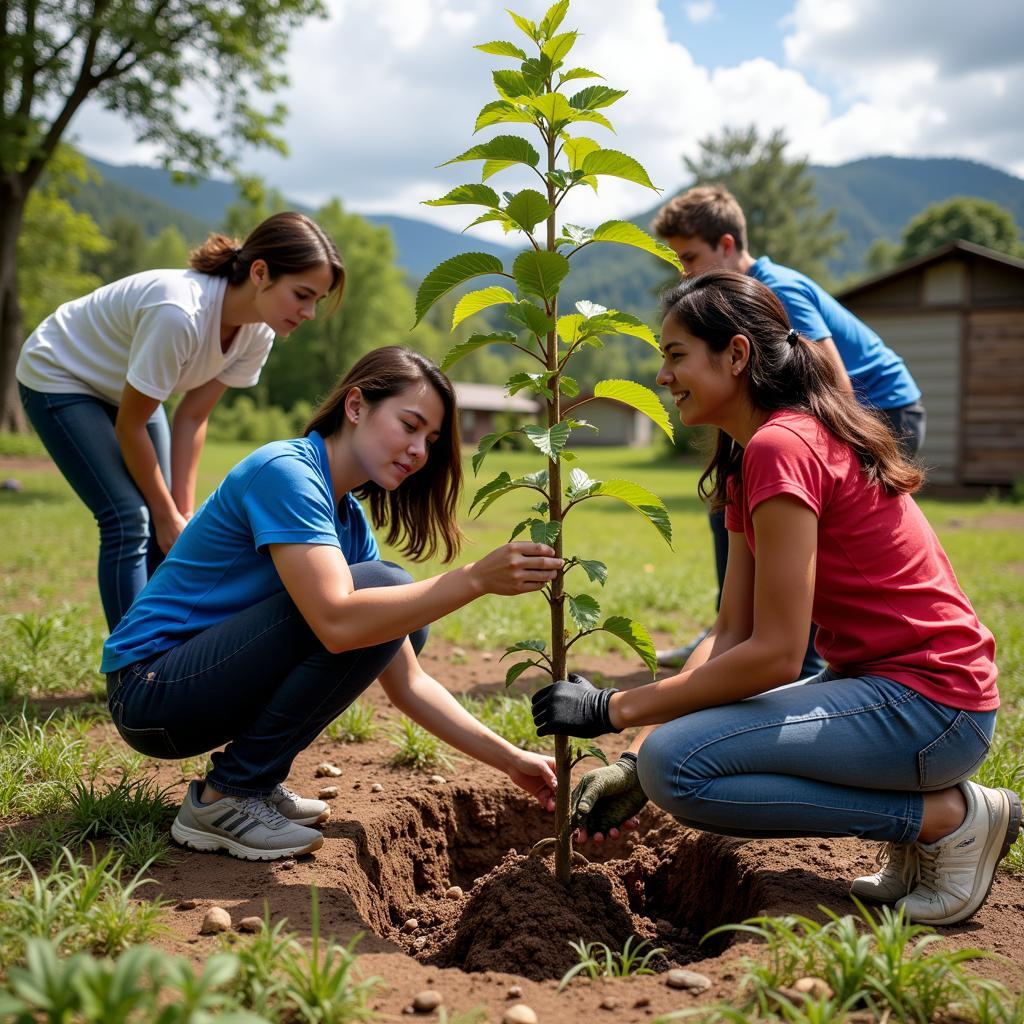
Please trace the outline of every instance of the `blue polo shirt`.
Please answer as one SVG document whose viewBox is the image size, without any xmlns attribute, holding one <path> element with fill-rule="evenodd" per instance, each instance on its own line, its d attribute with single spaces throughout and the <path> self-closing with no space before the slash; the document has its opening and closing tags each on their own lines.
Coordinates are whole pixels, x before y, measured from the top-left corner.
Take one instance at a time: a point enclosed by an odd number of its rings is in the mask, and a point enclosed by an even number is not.
<svg viewBox="0 0 1024 1024">
<path fill-rule="evenodd" d="M 861 403 L 880 409 L 897 409 L 920 400 L 921 392 L 902 359 L 873 331 L 812 280 L 798 271 L 774 263 L 767 257 L 760 257 L 746 272 L 770 288 L 782 302 L 793 328 L 814 342 L 831 336 L 846 369 L 855 393 Z"/>
<path fill-rule="evenodd" d="M 379 549 L 360 504 L 350 493 L 343 496 L 335 508 L 327 453 L 321 436 L 314 431 L 308 437 L 275 442 L 261 447 L 237 464 L 197 511 L 164 560 L 105 643 L 101 671 L 107 673 L 153 657 L 284 589 L 267 548 L 270 543 L 327 544 L 339 548 L 350 564 L 379 559 Z"/>
</svg>

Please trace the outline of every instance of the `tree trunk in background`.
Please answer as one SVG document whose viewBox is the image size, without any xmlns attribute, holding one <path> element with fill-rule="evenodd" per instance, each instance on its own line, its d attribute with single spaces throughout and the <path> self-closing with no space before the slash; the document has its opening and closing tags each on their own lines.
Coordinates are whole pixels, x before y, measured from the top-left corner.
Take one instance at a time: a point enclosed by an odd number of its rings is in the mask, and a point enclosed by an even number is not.
<svg viewBox="0 0 1024 1024">
<path fill-rule="evenodd" d="M 0 430 L 23 432 L 27 430 L 27 422 L 17 394 L 15 370 L 22 341 L 23 315 L 18 296 L 17 273 L 17 244 L 23 218 L 26 196 L 16 175 L 9 173 L 0 177 Z"/>
</svg>

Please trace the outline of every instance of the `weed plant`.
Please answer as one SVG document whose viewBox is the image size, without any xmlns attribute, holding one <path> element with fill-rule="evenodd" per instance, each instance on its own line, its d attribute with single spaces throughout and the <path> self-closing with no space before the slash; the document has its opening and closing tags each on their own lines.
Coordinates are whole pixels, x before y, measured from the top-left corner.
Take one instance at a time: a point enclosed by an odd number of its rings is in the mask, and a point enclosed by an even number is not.
<svg viewBox="0 0 1024 1024">
<path fill-rule="evenodd" d="M 523 749 L 544 752 L 552 750 L 553 742 L 550 737 L 541 738 L 537 734 L 532 715 L 530 698 L 524 695 L 508 695 L 492 694 L 482 697 L 461 695 L 457 698 L 464 708 L 487 727 L 512 744 Z"/>
<path fill-rule="evenodd" d="M 577 975 L 585 975 L 592 980 L 602 977 L 625 977 L 637 975 L 650 975 L 655 973 L 650 963 L 665 954 L 665 949 L 658 947 L 648 948 L 649 940 L 640 940 L 634 944 L 635 936 L 629 936 L 621 952 L 614 951 L 604 943 L 598 942 L 584 943 L 582 939 L 568 943 L 578 956 L 578 962 L 560 980 L 557 991 L 562 992 Z"/>
<path fill-rule="evenodd" d="M 1001 983 L 970 971 L 966 964 L 996 956 L 980 949 L 943 950 L 935 948 L 940 939 L 931 928 L 906 922 L 902 914 L 884 906 L 876 916 L 858 903 L 859 915 L 839 916 L 821 906 L 828 919 L 824 924 L 802 916 L 760 917 L 712 930 L 706 938 L 729 930 L 752 935 L 763 941 L 757 959 L 745 959 L 743 983 L 748 999 L 740 1008 L 720 1005 L 697 1011 L 685 1011 L 659 1018 L 662 1023 L 696 1016 L 702 1021 L 791 1021 L 795 1024 L 840 1023 L 852 1013 L 868 1011 L 875 1020 L 889 1019 L 920 1024 L 938 1020 L 1012 1023 L 1021 1006 Z M 832 994 L 802 995 L 792 987 L 798 979 L 809 977 L 823 980 Z"/>
<path fill-rule="evenodd" d="M 365 701 L 357 700 L 325 728 L 323 735 L 333 741 L 348 744 L 362 743 L 370 740 L 376 735 L 378 726 L 375 720 L 375 709 Z"/>
<path fill-rule="evenodd" d="M 409 767 L 420 770 L 438 767 L 443 767 L 449 770 L 454 769 L 454 761 L 443 741 L 410 719 L 402 716 L 389 733 L 389 739 L 396 748 L 389 761 L 391 765 Z"/>
</svg>

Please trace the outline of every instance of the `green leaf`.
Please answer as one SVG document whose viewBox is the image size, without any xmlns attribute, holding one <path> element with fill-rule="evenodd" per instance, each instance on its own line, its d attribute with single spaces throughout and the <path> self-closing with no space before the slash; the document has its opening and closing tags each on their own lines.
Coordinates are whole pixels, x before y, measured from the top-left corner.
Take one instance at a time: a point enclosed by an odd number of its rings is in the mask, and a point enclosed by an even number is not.
<svg viewBox="0 0 1024 1024">
<path fill-rule="evenodd" d="M 673 430 L 667 411 L 658 396 L 650 389 L 645 386 L 630 380 L 613 380 L 600 381 L 594 388 L 594 396 L 614 400 L 630 406 L 648 417 L 672 440 Z"/>
<path fill-rule="evenodd" d="M 486 456 L 494 446 L 504 438 L 520 432 L 519 429 L 500 432 L 494 432 L 486 434 L 479 440 L 477 452 L 472 457 L 471 461 L 474 475 L 478 473 L 480 467 Z"/>
<path fill-rule="evenodd" d="M 504 41 L 493 41 L 488 43 L 476 45 L 474 48 L 482 52 L 499 56 L 503 56 L 512 57 L 521 60 L 527 60 L 527 54 L 521 49 L 510 42 Z"/>
<path fill-rule="evenodd" d="M 518 652 L 531 652 L 543 654 L 546 652 L 546 641 L 539 639 L 529 639 L 519 641 L 506 648 L 505 652 L 499 660 L 502 660 L 510 654 Z"/>
<path fill-rule="evenodd" d="M 577 225 L 569 224 L 565 224 L 562 229 L 564 236 L 577 247 L 584 245 L 592 238 L 592 229 L 584 228 Z"/>
<path fill-rule="evenodd" d="M 570 6 L 570 0 L 559 0 L 549 8 L 540 24 L 540 33 L 545 38 L 549 40 L 563 20 Z"/>
<path fill-rule="evenodd" d="M 458 186 L 439 199 L 424 201 L 420 205 L 437 206 L 460 205 L 480 205 L 490 207 L 498 207 L 500 203 L 497 193 L 488 186 L 481 184 L 467 184 Z"/>
<path fill-rule="evenodd" d="M 491 344 L 506 343 L 516 343 L 517 335 L 510 331 L 497 331 L 486 334 L 476 334 L 472 336 L 465 342 L 453 347 L 445 356 L 440 368 L 445 372 L 460 359 L 483 347 Z"/>
<path fill-rule="evenodd" d="M 608 757 L 600 748 L 593 744 L 588 744 L 584 746 L 577 747 L 579 761 L 587 757 L 593 757 L 599 760 L 607 767 L 610 763 Z"/>
<path fill-rule="evenodd" d="M 569 272 L 570 266 L 566 257 L 556 252 L 538 251 L 530 249 L 520 253 L 513 263 L 513 274 L 521 292 L 538 296 L 546 300 L 557 294 L 560 283 Z"/>
<path fill-rule="evenodd" d="M 618 151 L 607 149 L 601 149 L 590 153 L 583 159 L 581 169 L 588 175 L 602 175 L 613 176 L 631 181 L 659 192 L 653 184 L 641 164 L 633 158 Z M 633 225 L 638 234 L 645 234 Z M 622 241 L 617 238 L 612 238 L 611 241 Z"/>
<path fill-rule="evenodd" d="M 510 686 L 527 670 L 532 667 L 539 667 L 547 669 L 541 661 L 525 661 L 514 664 L 507 670 L 505 682 L 506 687 Z"/>
<path fill-rule="evenodd" d="M 445 166 L 457 162 L 477 160 L 484 160 L 490 163 L 500 163 L 507 167 L 519 162 L 535 168 L 540 160 L 539 154 L 528 141 L 518 136 L 500 135 L 486 142 L 473 147 L 439 166 Z"/>
<path fill-rule="evenodd" d="M 569 70 L 561 74 L 560 79 L 560 85 L 572 80 L 590 78 L 603 78 L 603 76 L 586 68 L 578 67 Z"/>
<path fill-rule="evenodd" d="M 650 327 L 637 317 L 611 309 L 605 313 L 594 316 L 588 324 L 589 329 L 601 334 L 610 333 L 634 336 L 646 342 L 661 353 L 660 347 L 657 339 Z"/>
<path fill-rule="evenodd" d="M 536 372 L 518 372 L 509 377 L 506 386 L 510 396 L 514 395 L 523 390 L 529 388 L 541 394 L 549 400 L 553 399 L 554 394 L 548 383 L 556 371 Z"/>
<path fill-rule="evenodd" d="M 568 442 L 571 426 L 564 421 L 554 425 L 549 429 L 533 424 L 526 425 L 522 429 L 537 449 L 545 455 L 557 462 L 559 454 Z"/>
<path fill-rule="evenodd" d="M 549 37 L 548 41 L 542 46 L 542 53 L 548 57 L 553 67 L 557 68 L 572 49 L 578 37 L 578 33 L 574 30 Z"/>
<path fill-rule="evenodd" d="M 536 57 L 528 59 L 522 63 L 521 68 L 525 81 L 532 89 L 534 94 L 539 94 L 546 90 L 548 78 L 552 72 L 551 61 L 542 53 Z"/>
<path fill-rule="evenodd" d="M 475 516 L 479 517 L 497 499 L 513 490 L 527 488 L 540 490 L 546 494 L 545 490 L 548 480 L 547 469 L 513 479 L 505 471 L 478 490 L 470 507 L 470 513 L 479 503 L 480 507 L 475 511 Z"/>
<path fill-rule="evenodd" d="M 641 486 L 626 480 L 601 481 L 591 492 L 591 497 L 606 496 L 615 498 L 629 505 L 645 516 L 658 531 L 670 546 L 672 530 L 666 507 L 659 497 Z"/>
<path fill-rule="evenodd" d="M 470 506 L 470 512 L 480 502 L 490 503 L 489 499 L 499 496 L 514 488 L 513 480 L 508 472 L 504 471 L 488 483 L 479 488 Z"/>
<path fill-rule="evenodd" d="M 495 256 L 484 253 L 467 253 L 457 255 L 446 260 L 433 269 L 422 282 L 417 292 L 416 301 L 416 325 L 435 302 L 453 288 L 466 281 L 479 276 L 505 273 L 502 261 Z"/>
<path fill-rule="evenodd" d="M 486 288 L 467 293 L 460 298 L 454 309 L 451 330 L 455 329 L 466 318 L 487 308 L 500 304 L 512 304 L 516 302 L 516 296 L 502 286 L 491 286 Z"/>
<path fill-rule="evenodd" d="M 571 106 L 578 110 L 592 110 L 609 106 L 626 95 L 626 91 L 618 90 L 602 85 L 592 85 L 575 94 L 569 101 Z"/>
<path fill-rule="evenodd" d="M 656 671 L 657 665 L 654 645 L 648 632 L 642 624 L 623 616 L 611 616 L 599 628 L 612 634 L 622 640 L 639 655 L 653 675 Z"/>
<path fill-rule="evenodd" d="M 584 317 L 579 314 L 567 314 L 558 318 L 557 323 L 557 332 L 559 337 L 564 344 L 570 345 L 578 339 L 580 329 L 584 322 Z"/>
<path fill-rule="evenodd" d="M 544 522 L 539 520 L 534 520 L 530 528 L 531 538 L 535 543 L 546 544 L 553 547 L 559 534 L 561 527 L 561 523 L 557 521 Z"/>
<path fill-rule="evenodd" d="M 517 101 L 532 95 L 533 91 L 529 86 L 521 72 L 513 70 L 499 70 L 492 73 L 493 82 L 500 96 L 507 101 Z"/>
<path fill-rule="evenodd" d="M 574 122 L 591 122 L 599 124 L 614 133 L 614 127 L 610 120 L 598 111 L 594 110 L 581 110 L 575 115 Z M 590 184 L 592 182 L 588 181 L 586 183 Z"/>
<path fill-rule="evenodd" d="M 568 595 L 570 615 L 576 623 L 580 630 L 590 630 L 596 626 L 600 615 L 600 607 L 598 603 L 592 596 L 585 594 Z"/>
<path fill-rule="evenodd" d="M 536 25 L 531 21 L 517 14 L 510 9 L 506 9 L 510 16 L 518 27 L 528 36 L 534 41 L 538 41 L 538 30 Z"/>
<path fill-rule="evenodd" d="M 552 126 L 552 130 L 556 132 L 574 119 L 576 112 L 572 109 L 563 95 L 559 93 L 551 93 L 522 100 L 541 115 Z"/>
<path fill-rule="evenodd" d="M 681 274 L 683 269 L 678 257 L 670 247 L 657 240 L 632 223 L 621 221 L 607 221 L 594 230 L 592 241 L 622 244 L 646 251 L 669 263 Z M 605 150 L 601 153 L 612 152 Z"/>
<path fill-rule="evenodd" d="M 601 146 L 597 141 L 584 136 L 565 139 L 563 149 L 566 155 L 571 170 L 580 170 L 584 159 L 591 153 L 600 150 Z"/>
<path fill-rule="evenodd" d="M 570 501 L 575 500 L 580 497 L 589 492 L 591 488 L 599 482 L 590 477 L 582 468 L 572 469 L 570 476 L 570 481 L 569 486 L 566 491 L 567 496 Z"/>
<path fill-rule="evenodd" d="M 580 392 L 580 387 L 577 381 L 573 378 L 563 374 L 559 379 L 559 388 L 560 392 L 570 398 L 578 396 Z"/>
<path fill-rule="evenodd" d="M 515 195 L 508 203 L 505 210 L 506 214 L 524 230 L 528 233 L 532 231 L 536 224 L 547 219 L 552 214 L 553 209 L 545 196 L 535 190 L 525 189 Z"/>
<path fill-rule="evenodd" d="M 485 105 L 479 113 L 474 128 L 474 133 L 485 127 L 500 123 L 535 123 L 535 119 L 532 114 L 524 111 L 516 104 L 503 100 L 497 100 Z"/>
<path fill-rule="evenodd" d="M 577 562 L 587 575 L 591 582 L 597 582 L 603 586 L 607 579 L 608 572 L 606 564 L 598 560 L 592 560 L 578 559 Z"/>
<path fill-rule="evenodd" d="M 506 314 L 507 318 L 526 327 L 530 332 L 540 337 L 544 336 L 555 329 L 555 321 L 550 317 L 539 307 L 529 300 L 520 300 L 515 307 L 510 308 Z"/>
</svg>

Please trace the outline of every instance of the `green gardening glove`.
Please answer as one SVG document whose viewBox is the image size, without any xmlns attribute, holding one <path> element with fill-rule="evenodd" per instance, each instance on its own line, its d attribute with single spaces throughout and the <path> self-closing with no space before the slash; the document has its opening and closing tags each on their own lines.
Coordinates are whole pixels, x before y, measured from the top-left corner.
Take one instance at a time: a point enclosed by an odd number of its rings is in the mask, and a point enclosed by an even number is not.
<svg viewBox="0 0 1024 1024">
<path fill-rule="evenodd" d="M 648 801 L 639 783 L 636 755 L 628 752 L 621 755 L 617 763 L 586 772 L 571 794 L 569 829 L 585 828 L 588 837 L 600 833 L 607 836 L 612 828 L 620 828 L 624 822 L 637 814 Z"/>
</svg>

